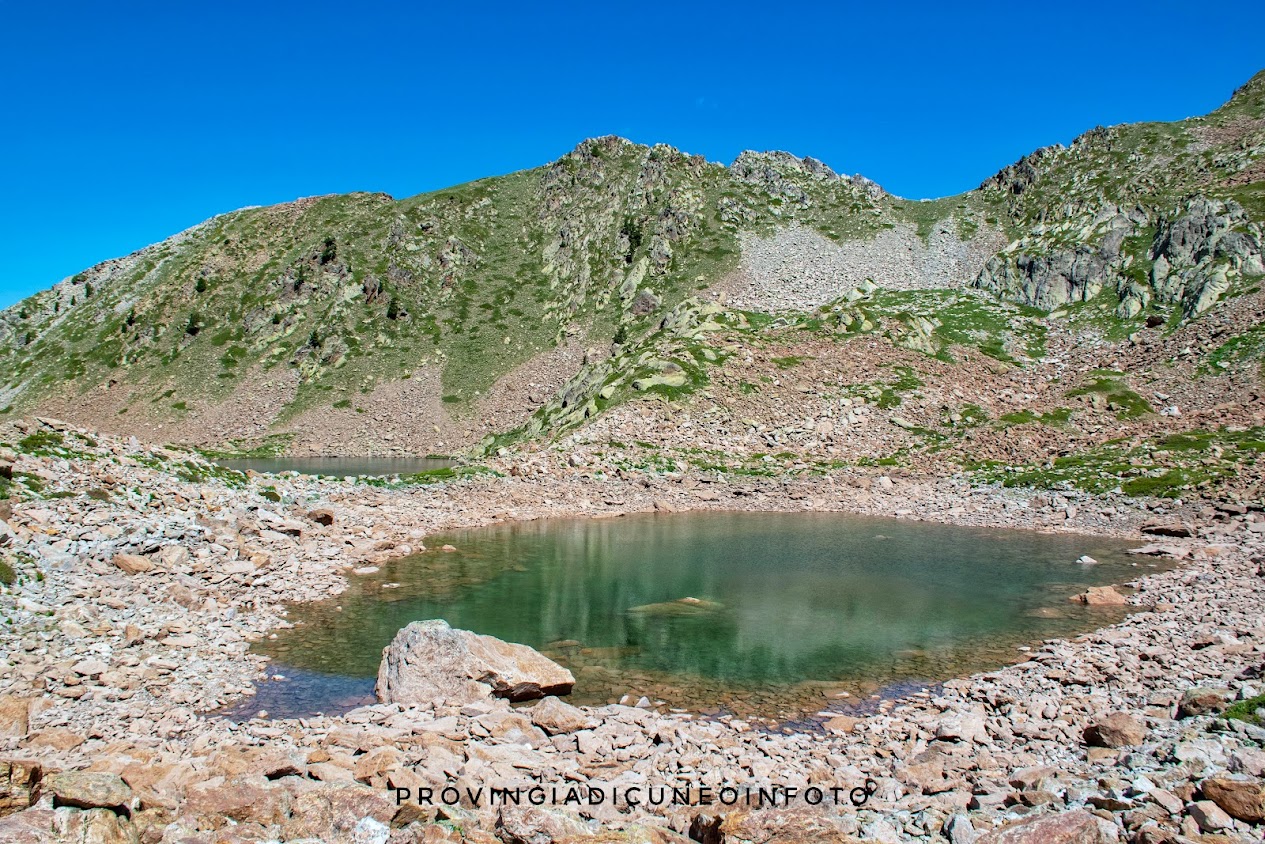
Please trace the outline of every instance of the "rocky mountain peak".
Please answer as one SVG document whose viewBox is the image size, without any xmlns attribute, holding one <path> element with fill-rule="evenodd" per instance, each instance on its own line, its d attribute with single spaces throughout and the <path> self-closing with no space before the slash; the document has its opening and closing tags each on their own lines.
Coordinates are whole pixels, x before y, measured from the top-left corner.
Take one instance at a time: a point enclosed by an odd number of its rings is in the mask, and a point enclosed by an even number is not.
<svg viewBox="0 0 1265 844">
<path fill-rule="evenodd" d="M 1251 79 L 1235 90 L 1230 99 L 1222 108 L 1239 108 L 1251 112 L 1252 116 L 1257 117 L 1265 116 L 1265 69 L 1255 74 Z"/>
</svg>

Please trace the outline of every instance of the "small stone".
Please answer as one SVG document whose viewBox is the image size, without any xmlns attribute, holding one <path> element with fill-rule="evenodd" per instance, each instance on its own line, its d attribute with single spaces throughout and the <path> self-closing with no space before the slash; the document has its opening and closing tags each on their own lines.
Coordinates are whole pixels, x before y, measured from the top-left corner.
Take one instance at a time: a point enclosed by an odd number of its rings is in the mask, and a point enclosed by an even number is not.
<svg viewBox="0 0 1265 844">
<path fill-rule="evenodd" d="M 1153 523 L 1141 527 L 1141 532 L 1145 534 L 1181 538 L 1191 537 L 1193 535 L 1191 529 L 1185 525 L 1178 523 Z"/>
<path fill-rule="evenodd" d="M 831 732 L 844 733 L 852 733 L 861 719 L 849 716 L 839 715 L 830 718 L 823 723 L 823 728 Z"/>
<path fill-rule="evenodd" d="M 135 574 L 144 573 L 152 570 L 155 567 L 151 561 L 144 557 L 137 555 L 122 553 L 118 553 L 113 557 L 112 561 L 114 565 L 125 573 L 130 574 Z"/>
<path fill-rule="evenodd" d="M 81 745 L 87 740 L 84 735 L 68 728 L 58 727 L 49 727 L 31 734 L 28 740 L 28 747 L 46 747 L 59 751 L 68 751 Z"/>
<path fill-rule="evenodd" d="M 1204 715 L 1219 714 L 1231 706 L 1231 693 L 1226 690 L 1195 687 L 1190 689 L 1185 692 L 1178 706 L 1177 715 L 1178 719 Z"/>
<path fill-rule="evenodd" d="M 200 644 L 200 640 L 197 636 L 190 634 L 169 636 L 162 640 L 163 644 L 170 647 L 189 648 L 195 648 Z"/>
<path fill-rule="evenodd" d="M 1193 803 L 1188 810 L 1190 816 L 1197 823 L 1200 830 L 1206 833 L 1210 833 L 1233 827 L 1233 819 L 1216 804 L 1210 800 L 1204 800 Z"/>
<path fill-rule="evenodd" d="M 1100 717 L 1084 730 L 1083 737 L 1086 744 L 1095 747 L 1117 748 L 1141 745 L 1145 740 L 1147 730 L 1144 722 L 1138 717 L 1122 712 L 1117 712 Z"/>
<path fill-rule="evenodd" d="M 333 510 L 328 508 L 319 508 L 311 510 L 307 514 L 307 518 L 316 523 L 325 526 L 333 526 L 335 519 L 335 515 Z"/>
<path fill-rule="evenodd" d="M 1182 811 L 1184 807 L 1183 801 L 1171 792 L 1167 790 L 1158 788 L 1150 791 L 1148 794 L 1149 799 L 1161 807 L 1171 815 L 1179 815 Z"/>
<path fill-rule="evenodd" d="M 96 678 L 108 670 L 108 666 L 104 661 L 97 659 L 88 659 L 75 664 L 71 670 L 76 674 L 83 677 Z"/>
<path fill-rule="evenodd" d="M 554 696 L 548 696 L 528 709 L 518 711 L 525 712 L 533 723 L 550 735 L 556 735 L 596 727 L 598 722 L 580 709 L 565 702 Z"/>
<path fill-rule="evenodd" d="M 44 791 L 52 794 L 54 807 L 65 806 L 82 809 L 103 808 L 120 813 L 131 812 L 133 797 L 132 789 L 116 774 L 101 772 L 71 771 L 51 775 L 45 780 Z"/>
<path fill-rule="evenodd" d="M 1127 598 L 1119 593 L 1112 586 L 1103 586 L 1101 587 L 1091 587 L 1085 592 L 1070 598 L 1071 601 L 1091 606 L 1114 606 L 1127 604 Z"/>
<path fill-rule="evenodd" d="M 980 835 L 975 829 L 967 816 L 959 814 L 951 816 L 946 822 L 943 829 L 945 835 L 952 844 L 974 844 Z"/>
<path fill-rule="evenodd" d="M 7 695 L 2 695 L 0 699 L 0 738 L 23 738 L 28 735 L 31 699 Z"/>
</svg>

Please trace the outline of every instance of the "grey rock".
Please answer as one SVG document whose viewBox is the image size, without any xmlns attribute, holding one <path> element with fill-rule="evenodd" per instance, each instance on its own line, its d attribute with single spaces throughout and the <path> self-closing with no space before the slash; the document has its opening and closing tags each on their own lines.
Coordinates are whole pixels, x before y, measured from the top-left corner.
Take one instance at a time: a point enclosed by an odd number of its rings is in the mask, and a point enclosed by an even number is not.
<svg viewBox="0 0 1265 844">
<path fill-rule="evenodd" d="M 571 673 L 529 647 L 462 630 L 453 629 L 443 619 L 411 623 L 400 631 L 390 645 L 384 649 L 376 689 L 379 700 L 389 703 L 418 704 L 443 700 L 455 704 L 465 704 L 495 696 L 517 701 L 569 693 L 575 681 Z"/>
</svg>

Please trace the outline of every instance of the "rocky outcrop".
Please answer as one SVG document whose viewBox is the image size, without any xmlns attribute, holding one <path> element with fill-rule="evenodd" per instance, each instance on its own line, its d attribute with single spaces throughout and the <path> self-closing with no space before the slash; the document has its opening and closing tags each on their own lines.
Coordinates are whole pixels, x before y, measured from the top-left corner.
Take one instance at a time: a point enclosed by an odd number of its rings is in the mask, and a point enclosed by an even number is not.
<svg viewBox="0 0 1265 844">
<path fill-rule="evenodd" d="M 1031 233 L 1010 244 L 987 261 L 971 285 L 1024 304 L 1049 310 L 1068 304 L 1092 299 L 1116 279 L 1129 259 L 1123 252 L 1124 238 L 1146 222 L 1146 215 L 1137 209 L 1124 209 L 1112 204 L 1099 207 L 1069 209 L 1069 218 L 1056 224 L 1036 226 Z"/>
<path fill-rule="evenodd" d="M 1187 317 L 1204 312 L 1227 292 L 1235 278 L 1265 274 L 1265 265 L 1262 261 L 1262 234 L 1259 226 L 1251 222 L 1237 203 L 1212 200 L 1199 195 L 1159 220 L 1150 255 L 1153 262 L 1150 278 L 1151 285 L 1160 301 L 1179 303 Z"/>
<path fill-rule="evenodd" d="M 1020 252 L 1013 256 L 1001 254 L 989 259 L 976 281 L 975 286 L 1004 293 L 1024 304 L 1045 309 L 1052 309 L 1068 303 L 1091 299 L 1100 292 L 1106 280 L 1107 261 L 1096 250 L 1086 246 L 1078 246 L 1071 249 L 1042 255 Z"/>
<path fill-rule="evenodd" d="M 748 150 L 740 154 L 730 167 L 731 174 L 739 180 L 757 186 L 770 196 L 807 206 L 810 202 L 810 196 L 800 183 L 805 179 L 828 181 L 840 180 L 840 176 L 822 162 L 810 157 L 800 158 L 787 152 L 777 151 L 762 153 Z"/>
<path fill-rule="evenodd" d="M 379 700 L 390 703 L 417 704 L 443 700 L 452 703 L 469 703 L 497 697 L 518 701 L 569 693 L 575 681 L 570 672 L 525 645 L 504 642 L 493 637 L 452 628 L 443 620 L 412 622 L 400 631 L 383 653 L 376 689 Z"/>
<path fill-rule="evenodd" d="M 1122 318 L 1134 318 L 1154 301 L 1180 306 L 1184 317 L 1194 317 L 1214 305 L 1238 278 L 1265 274 L 1260 227 L 1249 220 L 1240 205 L 1196 196 L 1165 215 L 1137 208 L 1127 211 L 1115 206 L 1104 206 L 1086 222 L 1087 211 L 1076 209 L 1060 225 L 1038 225 L 1033 232 L 990 258 L 972 284 L 1027 305 L 1048 309 L 1095 298 L 1105 289 L 1113 289 L 1119 300 L 1115 313 Z M 1125 239 L 1144 237 L 1153 232 L 1149 248 L 1130 251 Z"/>
</svg>

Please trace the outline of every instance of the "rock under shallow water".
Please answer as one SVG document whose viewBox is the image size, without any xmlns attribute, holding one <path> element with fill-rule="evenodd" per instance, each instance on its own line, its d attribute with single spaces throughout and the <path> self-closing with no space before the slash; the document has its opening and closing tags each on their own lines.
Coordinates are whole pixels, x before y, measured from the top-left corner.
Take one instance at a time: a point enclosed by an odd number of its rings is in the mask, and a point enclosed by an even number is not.
<svg viewBox="0 0 1265 844">
<path fill-rule="evenodd" d="M 705 613 L 716 612 L 723 609 L 723 605 L 718 602 L 691 597 L 687 597 L 675 600 L 632 607 L 627 612 L 640 615 L 664 617 L 671 617 L 688 616 Z"/>
<path fill-rule="evenodd" d="M 449 703 L 467 703 L 498 697 L 519 701 L 570 693 L 575 681 L 570 672 L 528 646 L 505 642 L 490 636 L 452 628 L 443 620 L 412 622 L 400 631 L 390 645 L 384 649 L 376 689 L 379 700 L 388 703 L 415 704 L 445 700 Z"/>
</svg>

